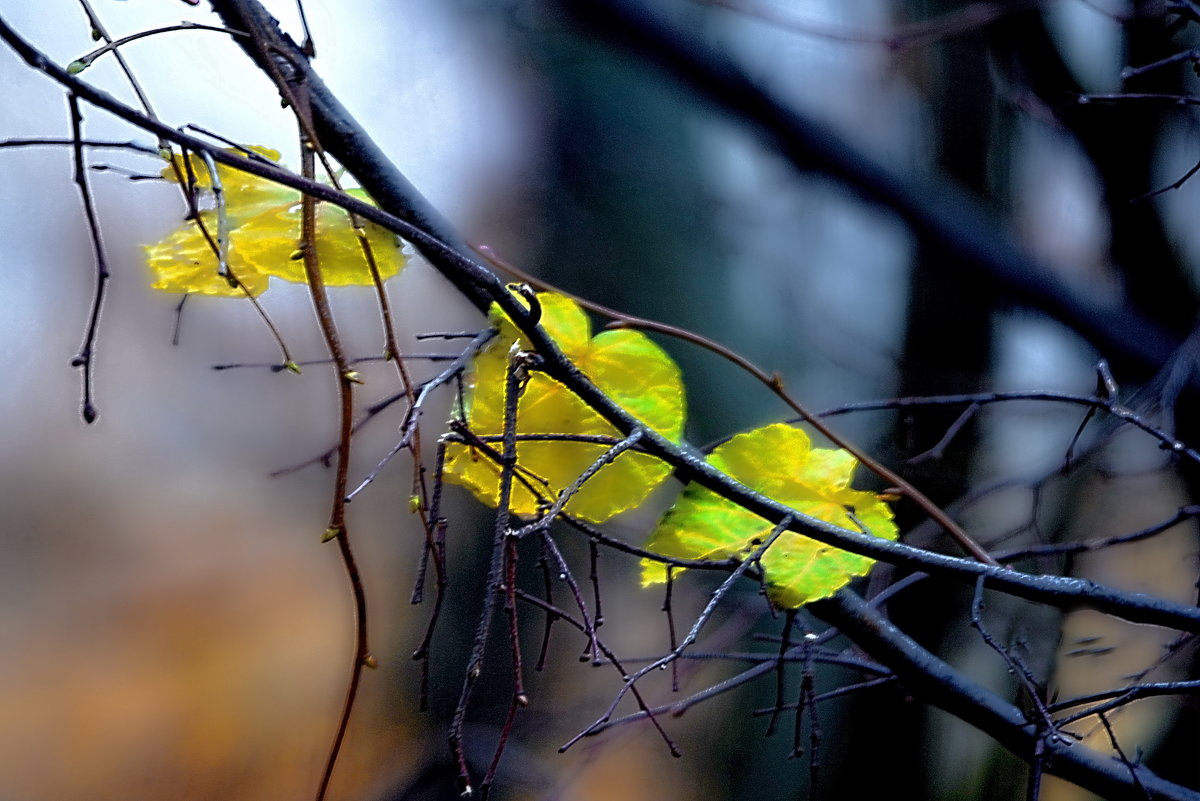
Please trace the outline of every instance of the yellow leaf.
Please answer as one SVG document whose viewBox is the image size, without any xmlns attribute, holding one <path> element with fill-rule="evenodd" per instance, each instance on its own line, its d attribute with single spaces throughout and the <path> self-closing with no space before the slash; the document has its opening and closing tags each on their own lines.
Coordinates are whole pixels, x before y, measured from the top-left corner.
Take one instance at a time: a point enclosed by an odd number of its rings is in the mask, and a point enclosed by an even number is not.
<svg viewBox="0 0 1200 801">
<path fill-rule="evenodd" d="M 592 338 L 589 319 L 575 302 L 558 294 L 542 293 L 537 296 L 542 309 L 541 324 L 570 360 L 614 401 L 650 427 L 675 442 L 681 437 L 684 415 L 684 396 L 680 372 L 671 358 L 642 333 L 629 330 L 607 331 Z M 515 514 L 534 517 L 543 501 L 552 502 L 608 449 L 608 445 L 557 441 L 518 441 L 517 448 L 518 476 L 533 485 L 533 490 L 514 480 L 510 507 Z M 565 511 L 592 522 L 602 522 L 641 503 L 670 473 L 672 468 L 647 455 L 627 450 L 601 469 L 565 504 Z M 621 434 L 560 383 L 534 371 L 517 406 L 517 435 L 598 435 L 621 439 Z M 522 350 L 528 347 L 511 321 L 494 307 L 490 318 L 500 334 L 474 361 L 464 400 L 470 430 L 479 436 L 499 436 L 503 430 L 505 381 L 509 351 L 515 342 Z M 467 487 L 486 504 L 498 505 L 500 467 L 473 447 L 449 443 L 445 469 L 446 479 Z"/>
<path fill-rule="evenodd" d="M 145 247 L 147 262 L 154 276 L 152 288 L 175 293 L 190 292 L 218 296 L 240 296 L 244 293 L 218 274 L 218 262 L 208 241 L 202 234 L 199 226 L 191 222 L 187 222 L 159 242 Z M 239 251 L 230 246 L 228 256 L 229 267 L 251 296 L 256 296 L 267 289 L 269 276 L 248 264 Z M 217 223 L 215 212 L 201 212 L 201 221 L 215 242 L 217 234 Z"/>
<path fill-rule="evenodd" d="M 281 191 L 291 191 L 265 178 L 219 163 L 215 163 L 222 189 L 228 199 L 240 208 L 246 208 L 274 201 Z M 173 155 L 173 164 L 162 169 L 161 176 L 172 183 L 178 183 L 180 174 L 185 181 L 192 181 L 197 188 L 212 190 L 212 181 L 205 160 L 198 155 L 192 153 L 186 161 L 179 155 Z M 278 163 L 282 155 L 277 151 L 260 146 L 251 146 L 249 150 L 270 162 Z M 245 155 L 241 150 L 229 149 L 231 153 Z"/>
<path fill-rule="evenodd" d="M 814 448 L 804 431 L 785 424 L 774 424 L 736 436 L 714 450 L 707 461 L 743 485 L 807 515 L 853 531 L 862 531 L 893 541 L 898 534 L 890 508 L 877 495 L 849 488 L 857 460 L 846 451 Z M 774 527 L 770 522 L 696 484 L 691 484 L 659 523 L 644 547 L 660 555 L 690 559 L 746 558 L 767 541 Z M 776 606 L 791 608 L 831 595 L 855 576 L 866 575 L 874 561 L 787 530 L 760 557 L 768 592 Z M 667 568 L 659 561 L 642 559 L 642 586 L 665 582 Z"/>
<path fill-rule="evenodd" d="M 300 233 L 300 192 L 254 175 L 218 163 L 217 170 L 224 196 L 226 222 L 229 230 L 228 263 L 232 272 L 252 296 L 266 290 L 271 275 L 300 284 L 307 280 L 302 259 L 297 258 Z M 190 292 L 221 296 L 235 296 L 243 293 L 218 274 L 218 261 L 211 244 L 194 221 L 188 221 L 157 243 L 146 247 L 147 261 L 155 276 L 152 287 L 171 292 Z M 328 285 L 370 285 L 374 282 L 348 214 L 337 206 L 323 202 L 317 206 L 317 254 L 323 278 Z M 382 280 L 399 273 L 406 259 L 395 235 L 372 223 L 364 223 L 364 230 Z M 186 176 L 187 163 L 198 188 L 211 190 L 212 182 L 203 160 L 194 155 L 186 163 L 177 155 L 174 162 Z M 219 233 L 216 211 L 203 211 L 199 219 L 214 242 Z M 279 160 L 278 152 L 256 146 L 252 150 L 273 161 Z M 167 180 L 178 181 L 176 170 L 170 165 L 162 171 Z M 351 189 L 348 193 L 360 199 L 368 199 L 364 192 Z"/>
</svg>

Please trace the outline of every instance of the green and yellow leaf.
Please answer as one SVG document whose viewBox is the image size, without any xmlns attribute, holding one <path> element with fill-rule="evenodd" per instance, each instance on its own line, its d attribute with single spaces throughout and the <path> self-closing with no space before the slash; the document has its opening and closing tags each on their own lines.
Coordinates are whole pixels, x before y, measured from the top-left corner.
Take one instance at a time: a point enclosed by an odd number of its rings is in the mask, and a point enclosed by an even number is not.
<svg viewBox="0 0 1200 801">
<path fill-rule="evenodd" d="M 891 541 L 898 536 L 891 509 L 878 495 L 849 488 L 857 460 L 845 451 L 814 448 L 804 431 L 785 424 L 774 424 L 739 435 L 715 449 L 708 459 L 710 464 L 751 489 L 810 516 L 849 530 L 864 531 Z M 645 545 L 646 549 L 665 556 L 690 559 L 745 558 L 767 541 L 774 527 L 770 522 L 693 483 L 686 488 L 678 501 L 663 517 Z M 867 574 L 874 561 L 789 531 L 782 534 L 760 558 L 770 599 L 779 607 L 793 608 L 830 595 L 854 577 Z M 645 558 L 642 563 L 642 585 L 647 586 L 666 581 L 666 567 L 660 562 Z"/>
<path fill-rule="evenodd" d="M 684 421 L 684 393 L 680 371 L 671 358 L 643 333 L 629 330 L 605 331 L 592 338 L 589 318 L 574 301 L 559 294 L 542 293 L 537 296 L 542 309 L 541 324 L 572 362 L 617 404 L 668 439 L 679 441 Z M 527 517 L 537 515 L 540 505 L 552 501 L 609 448 L 603 444 L 554 441 L 520 441 L 517 445 L 518 474 L 534 488 L 514 480 L 510 507 L 515 514 Z M 601 469 L 565 504 L 565 511 L 592 522 L 602 522 L 641 503 L 670 473 L 672 468 L 647 455 L 627 450 Z M 464 403 L 469 429 L 478 436 L 498 436 L 503 432 L 504 400 L 508 355 L 514 343 L 521 349 L 529 348 L 512 322 L 494 306 L 489 318 L 500 333 L 475 360 L 468 378 Z M 609 436 L 619 440 L 622 434 L 562 385 L 542 373 L 533 372 L 517 407 L 517 434 L 522 435 L 557 434 Z M 475 448 L 450 442 L 445 465 L 445 478 L 470 489 L 483 502 L 495 507 L 499 503 L 499 465 Z"/>
<path fill-rule="evenodd" d="M 271 276 L 298 283 L 307 281 L 299 251 L 300 223 L 300 192 L 259 177 L 218 163 L 217 170 L 224 195 L 229 238 L 228 261 L 230 269 L 251 296 L 266 290 Z M 146 246 L 147 261 L 155 277 L 152 286 L 160 290 L 223 296 L 241 295 L 243 291 L 218 274 L 218 261 L 209 242 L 195 221 L 188 221 L 154 245 Z M 372 285 L 373 279 L 347 212 L 326 202 L 317 206 L 317 254 L 326 285 Z M 403 268 L 406 259 L 395 235 L 367 221 L 363 227 L 382 280 L 394 276 Z M 199 189 L 212 189 L 212 181 L 202 159 L 191 156 L 191 173 Z M 200 220 L 214 242 L 219 230 L 216 211 L 201 211 Z M 276 151 L 255 147 L 254 151 L 275 162 L 280 157 Z M 162 175 L 173 182 L 179 180 L 175 169 L 168 165 Z M 349 194 L 367 201 L 363 190 L 351 189 Z M 174 157 L 181 171 L 186 168 L 182 157 Z"/>
</svg>

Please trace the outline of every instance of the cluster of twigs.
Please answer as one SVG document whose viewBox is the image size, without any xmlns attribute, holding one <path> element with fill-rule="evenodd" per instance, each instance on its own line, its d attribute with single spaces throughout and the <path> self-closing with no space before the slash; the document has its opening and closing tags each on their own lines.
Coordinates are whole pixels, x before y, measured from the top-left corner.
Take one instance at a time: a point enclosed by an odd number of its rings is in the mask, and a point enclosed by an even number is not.
<svg viewBox="0 0 1200 801">
<path fill-rule="evenodd" d="M 1188 639 L 1200 633 L 1200 609 L 1063 575 L 1024 572 L 1012 566 L 1033 556 L 1064 555 L 1146 539 L 1198 514 L 1195 506 L 1143 531 L 1097 541 L 1000 552 L 975 544 L 951 517 L 881 464 L 874 466 L 973 555 L 968 559 L 835 527 L 748 489 L 707 464 L 702 453 L 670 442 L 619 407 L 566 357 L 538 324 L 537 309 L 524 306 L 390 163 L 311 69 L 311 38 L 297 46 L 254 0 L 211 0 L 226 27 L 295 111 L 304 156 L 298 175 L 159 120 L 143 94 L 141 109 L 128 106 L 51 61 L 0 18 L 0 38 L 29 64 L 63 86 L 69 100 L 76 178 L 96 250 L 97 286 L 87 336 L 76 362 L 84 371 L 84 419 L 95 419 L 90 375 L 108 268 L 88 184 L 86 148 L 82 111 L 85 104 L 114 115 L 157 137 L 159 151 L 175 147 L 201 156 L 215 178 L 217 162 L 299 189 L 304 194 L 301 246 L 314 309 L 335 369 L 340 403 L 338 444 L 315 460 L 336 466 L 326 538 L 337 542 L 356 603 L 356 634 L 346 700 L 317 797 L 325 796 L 364 667 L 375 664 L 367 644 L 366 603 L 346 518 L 346 505 L 377 473 L 351 488 L 348 470 L 353 434 L 385 408 L 402 403 L 403 421 L 391 455 L 407 450 L 414 456 L 413 499 L 426 534 L 414 601 L 422 600 L 431 566 L 435 591 L 428 628 L 414 655 L 422 662 L 422 704 L 429 684 L 429 656 L 446 591 L 448 570 L 440 475 L 445 441 L 466 443 L 500 465 L 500 501 L 494 523 L 484 599 L 449 735 L 464 792 L 473 787 L 462 741 L 476 683 L 487 670 L 487 644 L 498 629 L 508 637 L 513 690 L 494 756 L 479 784 L 489 787 L 517 715 L 531 701 L 522 680 L 525 667 L 518 623 L 521 604 L 546 617 L 538 667 L 546 662 L 551 626 L 559 621 L 582 633 L 588 662 L 615 668 L 621 680 L 608 708 L 562 747 L 633 720 L 647 720 L 677 752 L 661 718 L 765 676 L 776 678 L 777 702 L 767 710 L 773 731 L 783 713 L 795 712 L 793 752 L 804 751 L 802 719 L 808 717 L 810 769 L 816 779 L 820 738 L 817 709 L 830 698 L 892 685 L 973 725 L 1031 764 L 1032 798 L 1043 773 L 1058 775 L 1109 798 L 1198 799 L 1200 792 L 1164 780 L 1126 755 L 1114 738 L 1115 760 L 1074 742 L 1063 726 L 1092 715 L 1111 733 L 1106 715 L 1143 697 L 1197 692 L 1199 682 L 1134 682 L 1106 693 L 1048 702 L 1034 674 L 987 630 L 982 613 L 987 593 L 1007 595 L 1060 610 L 1091 608 L 1120 619 L 1174 629 Z M 353 361 L 345 352 L 325 294 L 313 240 L 315 203 L 330 202 L 403 236 L 481 312 L 497 304 L 521 331 L 531 351 L 513 354 L 506 385 L 506 421 L 500 437 L 480 437 L 460 420 L 434 456 L 434 480 L 427 480 L 420 440 L 420 415 L 432 392 L 461 387 L 464 369 L 492 332 L 474 333 L 438 375 L 418 386 L 408 374 L 377 270 L 375 276 L 385 338 L 384 359 L 395 363 L 401 390 L 355 416 Z M 805 118 L 775 103 L 734 68 L 645 9 L 624 0 L 577 0 L 564 7 L 593 29 L 645 55 L 698 94 L 742 120 L 790 158 L 835 175 L 867 199 L 894 209 L 920 234 L 934 238 L 972 266 L 986 271 L 1021 298 L 1066 322 L 1102 348 L 1156 367 L 1180 344 L 1133 313 L 1096 309 L 1066 288 L 1017 248 L 998 237 L 974 206 L 943 187 L 920 188 L 875 165 Z M 771 522 L 774 532 L 744 560 L 666 560 L 566 514 L 562 505 L 595 471 L 629 448 L 670 464 L 681 481 L 692 481 Z M 782 634 L 771 652 L 705 654 L 696 649 L 704 628 L 741 580 L 762 581 L 757 559 L 787 531 L 884 562 L 910 575 L 867 601 L 848 589 L 785 617 Z M 531 523 L 513 520 L 506 501 L 515 481 L 539 491 L 516 462 L 516 401 L 534 370 L 555 378 L 616 428 L 620 436 L 601 440 L 608 450 L 564 495 L 546 498 L 545 516 Z M 671 639 L 665 652 L 632 669 L 597 633 L 602 617 L 596 562 L 600 548 L 726 574 L 682 638 L 677 638 L 669 579 L 664 597 Z M 974 590 L 969 619 L 981 638 L 1018 677 L 1030 703 L 1022 707 L 1004 700 L 917 643 L 888 619 L 883 606 L 894 595 L 926 579 L 957 582 Z M 1200 462 L 1200 454 L 1122 404 L 1115 384 L 1103 367 L 1095 396 L 1024 393 L 901 399 L 812 415 L 788 395 L 779 379 L 736 357 L 804 419 L 829 431 L 819 419 L 871 408 L 914 409 L 949 404 L 963 409 L 963 420 L 988 405 L 1016 401 L 1070 404 L 1085 411 L 1080 431 L 1094 416 L 1141 430 L 1175 458 Z M 653 702 L 640 688 L 645 676 L 689 659 L 716 658 L 749 662 L 751 666 L 717 684 L 665 704 Z M 377 209 L 316 180 L 317 161 L 335 183 L 332 158 L 377 200 Z M 812 666 L 826 663 L 847 667 L 860 678 L 832 691 L 816 692 Z M 590 578 L 581 581 L 563 554 L 559 539 L 582 536 L 590 550 Z M 528 543 L 535 543 L 544 585 L 540 593 L 518 586 L 517 569 Z M 735 355 L 704 339 L 648 321 L 616 315 L 615 323 L 684 336 L 729 358 Z M 800 697 L 792 703 L 783 698 L 789 667 L 800 666 Z M 93 25 L 118 60 L 122 42 L 112 40 L 89 9 Z M 554 600 L 555 575 L 569 589 L 569 603 Z M 631 696 L 638 711 L 619 718 L 618 704 Z M 195 180 L 180 179 L 195 213 Z M 220 229 L 209 236 L 215 254 L 224 253 Z M 833 647 L 839 634 L 853 643 L 858 652 Z M 961 426 L 955 424 L 938 447 L 945 447 Z M 284 349 L 280 369 L 296 365 Z"/>
</svg>

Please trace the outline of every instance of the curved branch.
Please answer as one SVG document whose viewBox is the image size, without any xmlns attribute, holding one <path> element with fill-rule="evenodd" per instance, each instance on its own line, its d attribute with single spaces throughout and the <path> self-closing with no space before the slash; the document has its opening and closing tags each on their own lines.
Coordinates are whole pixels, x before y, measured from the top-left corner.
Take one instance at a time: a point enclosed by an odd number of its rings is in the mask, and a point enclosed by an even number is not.
<svg viewBox="0 0 1200 801">
<path fill-rule="evenodd" d="M 878 612 L 853 593 L 843 591 L 832 598 L 810 604 L 809 610 L 843 632 L 869 655 L 892 669 L 908 690 L 990 735 L 1011 752 L 1028 761 L 1034 756 L 1036 746 L 1042 748 L 1045 772 L 1059 776 L 1112 801 L 1144 801 L 1148 798 L 1178 801 L 1200 801 L 1200 793 L 1166 781 L 1143 766 L 1105 757 L 1080 744 L 1067 742 L 1037 729 L 1018 708 L 978 685 L 968 677 L 919 646 Z"/>
</svg>

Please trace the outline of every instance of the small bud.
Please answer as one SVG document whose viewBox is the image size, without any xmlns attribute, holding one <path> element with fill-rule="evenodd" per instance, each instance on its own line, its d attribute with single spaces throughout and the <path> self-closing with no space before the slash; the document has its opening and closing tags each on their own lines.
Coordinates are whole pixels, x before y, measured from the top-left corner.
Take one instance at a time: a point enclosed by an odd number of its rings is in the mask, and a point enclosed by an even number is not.
<svg viewBox="0 0 1200 801">
<path fill-rule="evenodd" d="M 341 532 L 341 528 L 336 526 L 330 526 L 325 531 L 321 538 L 321 542 L 324 543 L 328 542 L 338 537 Z"/>
<path fill-rule="evenodd" d="M 360 385 L 365 383 L 360 373 L 354 370 L 348 370 L 343 373 L 343 377 L 346 381 Z"/>
<path fill-rule="evenodd" d="M 419 512 L 421 508 L 421 498 L 417 495 L 412 495 L 409 500 L 409 510 L 411 514 L 415 514 Z"/>
<path fill-rule="evenodd" d="M 378 669 L 378 663 L 373 655 L 369 654 L 362 658 L 362 664 L 365 668 L 373 670 Z"/>
<path fill-rule="evenodd" d="M 78 59 L 71 62 L 67 65 L 66 70 L 70 75 L 78 75 L 89 66 L 89 62 L 82 59 Z"/>
<path fill-rule="evenodd" d="M 287 360 L 283 365 L 284 369 L 290 372 L 298 375 L 302 373 L 300 366 L 296 362 L 292 360 Z"/>
</svg>

